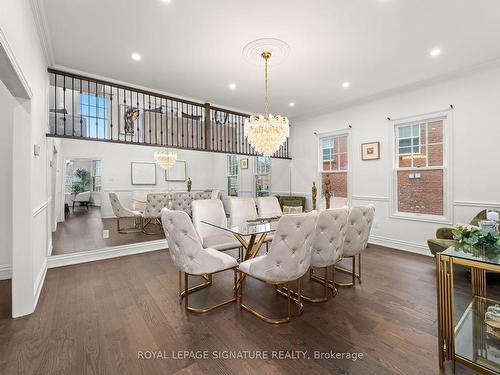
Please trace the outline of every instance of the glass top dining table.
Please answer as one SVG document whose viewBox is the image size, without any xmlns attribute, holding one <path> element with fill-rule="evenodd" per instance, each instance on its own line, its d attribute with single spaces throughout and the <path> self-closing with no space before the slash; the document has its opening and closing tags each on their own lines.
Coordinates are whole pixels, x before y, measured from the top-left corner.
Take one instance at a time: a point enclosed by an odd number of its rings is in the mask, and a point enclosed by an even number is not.
<svg viewBox="0 0 500 375">
<path fill-rule="evenodd" d="M 237 225 L 231 226 L 224 226 L 219 224 L 213 223 L 208 220 L 201 220 L 202 223 L 209 225 L 230 233 L 239 241 L 244 252 L 239 257 L 239 261 L 245 261 L 254 258 L 259 252 L 261 248 L 266 241 L 267 235 L 276 231 L 278 225 L 279 217 L 275 217 L 271 218 L 261 219 L 243 221 Z M 235 288 L 239 290 L 242 281 L 246 275 L 242 275 L 238 281 Z"/>
</svg>

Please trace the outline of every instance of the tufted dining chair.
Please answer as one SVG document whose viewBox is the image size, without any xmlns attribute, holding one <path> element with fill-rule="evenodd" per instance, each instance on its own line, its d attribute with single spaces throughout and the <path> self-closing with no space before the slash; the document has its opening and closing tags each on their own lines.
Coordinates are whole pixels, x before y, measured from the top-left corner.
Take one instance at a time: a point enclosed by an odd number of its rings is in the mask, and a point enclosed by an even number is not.
<svg viewBox="0 0 500 375">
<path fill-rule="evenodd" d="M 192 213 L 192 209 L 191 205 L 194 198 L 194 193 L 188 192 L 174 192 L 172 196 L 172 210 L 177 210 L 186 212 L 190 217 Z"/>
<path fill-rule="evenodd" d="M 186 310 L 196 313 L 205 313 L 230 303 L 236 301 L 237 262 L 233 257 L 211 248 L 203 248 L 199 237 L 188 214 L 182 211 L 173 211 L 166 208 L 162 210 L 162 223 L 168 242 L 169 252 L 172 260 L 179 271 L 179 300 L 181 304 L 183 298 Z M 208 287 L 212 284 L 212 274 L 232 269 L 234 272 L 234 294 L 233 298 L 207 308 L 198 308 L 190 307 L 188 299 L 189 295 L 201 289 Z M 189 276 L 209 276 L 208 281 L 196 286 L 189 288 Z M 182 288 L 182 274 L 184 274 L 184 288 Z"/>
<path fill-rule="evenodd" d="M 375 207 L 372 205 L 367 205 L 365 206 L 354 206 L 350 209 L 347 223 L 345 240 L 343 250 L 343 258 L 352 258 L 352 270 L 348 270 L 344 268 L 337 266 L 334 269 L 340 272 L 346 273 L 352 276 L 352 283 L 341 283 L 335 282 L 335 285 L 343 287 L 350 287 L 355 286 L 356 277 L 361 284 L 361 253 L 366 249 L 372 225 L 374 219 Z M 356 255 L 358 258 L 358 274 L 356 271 Z"/>
<path fill-rule="evenodd" d="M 115 216 L 117 220 L 117 232 L 124 234 L 129 233 L 140 232 L 141 230 L 142 215 L 141 212 L 128 209 L 123 206 L 116 193 L 109 193 L 109 197 L 112 209 Z M 135 226 L 131 228 L 120 228 L 120 220 L 125 218 L 134 218 Z"/>
<path fill-rule="evenodd" d="M 273 196 L 271 197 L 260 197 L 256 198 L 256 202 L 258 211 L 259 218 L 265 218 L 278 217 L 283 215 L 278 199 Z"/>
<path fill-rule="evenodd" d="M 349 211 L 348 207 L 329 209 L 321 211 L 318 216 L 311 253 L 310 279 L 318 282 L 322 284 L 324 288 L 324 294 L 322 298 L 312 298 L 305 296 L 301 297 L 308 302 L 327 302 L 329 294 L 328 287 L 332 288 L 334 296 L 336 294 L 335 283 L 335 264 L 342 258 L 343 252 L 343 248 L 346 234 Z M 322 278 L 315 275 L 315 268 L 324 268 L 324 274 Z M 330 267 L 332 271 L 332 279 L 328 280 L 328 270 Z"/>
<path fill-rule="evenodd" d="M 253 220 L 258 218 L 255 201 L 252 197 L 228 197 L 228 205 L 231 223 L 231 226 L 239 226 L 245 224 L 247 220 Z"/>
<path fill-rule="evenodd" d="M 154 234 L 156 233 L 147 232 L 146 227 L 151 224 L 161 224 L 161 213 L 162 209 L 168 207 L 168 193 L 147 193 L 146 203 L 144 211 L 142 215 L 143 219 L 143 233 L 148 234 Z"/>
<path fill-rule="evenodd" d="M 240 263 L 239 270 L 241 274 L 240 295 L 240 307 L 266 322 L 274 324 L 279 324 L 289 322 L 291 317 L 291 294 L 290 283 L 296 280 L 298 298 L 293 300 L 298 306 L 299 314 L 302 310 L 302 305 L 300 301 L 301 290 L 300 279 L 309 269 L 311 257 L 311 248 L 316 221 L 317 212 L 313 211 L 309 213 L 283 216 L 279 221 L 276 232 L 268 253 Z M 276 286 L 286 285 L 287 291 L 287 317 L 279 319 L 271 319 L 261 314 L 248 305 L 243 303 L 243 292 L 245 280 L 245 275 Z"/>
<path fill-rule="evenodd" d="M 227 228 L 227 220 L 222 201 L 218 199 L 205 199 L 201 200 L 194 200 L 192 203 L 192 219 L 195 228 L 202 241 L 203 248 L 213 248 L 221 251 L 233 249 L 239 249 L 241 245 L 232 234 L 222 229 L 203 223 L 202 221 L 210 222 L 223 228 Z"/>
</svg>

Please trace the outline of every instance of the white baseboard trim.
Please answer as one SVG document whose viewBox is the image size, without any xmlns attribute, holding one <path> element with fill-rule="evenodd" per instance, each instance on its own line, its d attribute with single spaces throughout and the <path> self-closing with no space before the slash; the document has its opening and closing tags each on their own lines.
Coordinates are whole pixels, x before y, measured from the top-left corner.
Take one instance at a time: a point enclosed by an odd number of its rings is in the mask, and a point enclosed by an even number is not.
<svg viewBox="0 0 500 375">
<path fill-rule="evenodd" d="M 105 248 L 68 254 L 55 255 L 48 258 L 48 268 L 53 268 L 101 260 L 124 256 L 138 254 L 165 249 L 169 246 L 166 240 L 155 240 L 146 242 L 124 245 Z"/>
<path fill-rule="evenodd" d="M 0 280 L 4 280 L 11 279 L 12 277 L 12 266 L 10 265 L 0 265 Z"/>
<path fill-rule="evenodd" d="M 416 253 L 428 256 L 432 256 L 432 254 L 426 245 L 421 244 L 413 242 L 395 239 L 385 237 L 381 236 L 371 235 L 368 242 L 373 244 L 387 247 L 409 252 Z"/>
<path fill-rule="evenodd" d="M 33 311 L 35 311 L 44 283 L 47 271 L 47 259 L 46 257 L 39 271 L 39 272 L 35 281 L 34 290 L 34 300 Z"/>
</svg>

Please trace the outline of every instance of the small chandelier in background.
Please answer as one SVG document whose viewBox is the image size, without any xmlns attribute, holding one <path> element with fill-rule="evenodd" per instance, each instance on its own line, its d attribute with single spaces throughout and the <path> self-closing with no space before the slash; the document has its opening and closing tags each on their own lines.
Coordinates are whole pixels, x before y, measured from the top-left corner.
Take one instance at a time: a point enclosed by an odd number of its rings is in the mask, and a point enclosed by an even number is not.
<svg viewBox="0 0 500 375">
<path fill-rule="evenodd" d="M 161 151 L 155 152 L 154 156 L 156 164 L 166 170 L 169 169 L 174 166 L 175 163 L 177 159 L 177 153 L 172 151 L 167 150 L 163 150 Z"/>
<path fill-rule="evenodd" d="M 271 56 L 270 52 L 265 51 L 261 53 L 261 57 L 265 60 L 265 115 L 251 116 L 244 121 L 244 133 L 250 143 L 256 151 L 261 153 L 265 156 L 272 156 L 286 140 L 289 135 L 289 121 L 287 117 L 283 117 L 279 115 L 275 116 L 269 113 L 268 86 L 268 60 Z"/>
</svg>

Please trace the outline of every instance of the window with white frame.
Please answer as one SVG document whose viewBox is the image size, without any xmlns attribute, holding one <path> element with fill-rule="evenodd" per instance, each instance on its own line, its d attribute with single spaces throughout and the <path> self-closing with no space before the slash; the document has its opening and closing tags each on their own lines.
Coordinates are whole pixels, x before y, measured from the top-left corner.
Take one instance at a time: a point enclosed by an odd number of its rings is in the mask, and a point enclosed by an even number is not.
<svg viewBox="0 0 500 375">
<path fill-rule="evenodd" d="M 393 123 L 394 129 L 394 149 L 393 198 L 393 215 L 407 216 L 427 216 L 431 219 L 446 220 L 449 212 L 448 203 L 448 150 L 446 146 L 447 132 L 447 114 L 411 119 Z"/>
<path fill-rule="evenodd" d="M 227 155 L 227 192 L 228 196 L 238 196 L 238 180 L 239 164 L 239 160 L 237 155 Z"/>
<path fill-rule="evenodd" d="M 270 196 L 270 190 L 271 166 L 271 161 L 270 157 L 258 156 L 255 163 L 255 185 L 256 197 L 263 197 Z"/>
<path fill-rule="evenodd" d="M 92 163 L 92 191 L 95 192 L 100 192 L 102 187 L 101 186 L 102 171 L 101 160 L 93 160 Z"/>
<path fill-rule="evenodd" d="M 80 94 L 80 112 L 82 117 L 86 118 L 86 122 L 88 125 L 88 136 L 92 138 L 97 138 L 104 139 L 107 137 L 108 123 L 108 104 L 106 98 L 88 94 Z"/>
<path fill-rule="evenodd" d="M 347 198 L 348 194 L 347 190 L 348 182 L 348 134 L 340 134 L 321 138 L 320 140 L 321 154 L 320 168 L 321 180 L 321 191 L 323 196 L 326 189 L 326 181 L 330 181 L 330 189 L 335 197 Z"/>
</svg>

